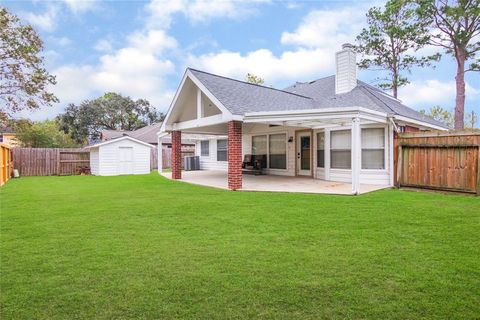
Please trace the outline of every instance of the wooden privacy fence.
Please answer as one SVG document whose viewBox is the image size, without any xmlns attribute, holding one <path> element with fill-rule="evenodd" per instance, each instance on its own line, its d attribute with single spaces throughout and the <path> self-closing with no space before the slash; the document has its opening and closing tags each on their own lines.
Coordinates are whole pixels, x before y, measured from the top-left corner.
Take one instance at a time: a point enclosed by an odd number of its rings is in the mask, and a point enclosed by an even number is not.
<svg viewBox="0 0 480 320">
<path fill-rule="evenodd" d="M 163 148 L 162 151 L 162 163 L 163 167 L 161 168 L 171 168 L 171 148 Z M 181 153 L 181 167 L 184 168 L 184 162 L 185 162 L 184 158 L 188 156 L 194 156 L 195 154 L 194 147 L 182 146 Z"/>
<path fill-rule="evenodd" d="M 397 153 L 396 180 L 398 186 L 416 187 L 452 191 L 456 191 L 480 194 L 480 132 L 459 131 L 459 132 L 417 133 L 399 134 L 397 143 L 398 147 Z"/>
<path fill-rule="evenodd" d="M 89 151 L 81 148 L 70 148 L 66 149 L 56 148 L 13 148 L 13 167 L 18 170 L 21 176 L 38 176 L 61 175 L 73 175 L 90 171 L 89 155 Z"/>
<path fill-rule="evenodd" d="M 162 167 L 163 169 L 168 168 L 170 168 L 171 164 L 171 148 L 164 146 L 163 145 L 162 150 Z M 184 157 L 189 156 L 194 156 L 195 154 L 195 147 L 193 146 L 182 146 L 181 154 L 182 164 L 182 168 L 184 165 Z M 151 170 L 158 169 L 158 149 L 156 148 L 152 148 L 151 151 L 150 163 L 151 165 Z"/>
<path fill-rule="evenodd" d="M 0 143 L 0 186 L 4 184 L 10 179 L 12 171 L 12 161 L 11 150 L 10 146 L 7 145 L 3 143 Z"/>
</svg>

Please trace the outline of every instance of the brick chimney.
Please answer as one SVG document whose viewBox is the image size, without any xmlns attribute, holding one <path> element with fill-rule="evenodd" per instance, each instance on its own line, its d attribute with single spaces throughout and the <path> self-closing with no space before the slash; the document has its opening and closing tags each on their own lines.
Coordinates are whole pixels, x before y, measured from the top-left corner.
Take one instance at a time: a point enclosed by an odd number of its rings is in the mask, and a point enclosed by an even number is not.
<svg viewBox="0 0 480 320">
<path fill-rule="evenodd" d="M 356 55 L 353 49 L 353 45 L 348 43 L 342 45 L 342 50 L 336 53 L 336 66 L 335 89 L 336 94 L 346 93 L 350 91 L 355 88 L 357 84 L 356 63 Z"/>
</svg>

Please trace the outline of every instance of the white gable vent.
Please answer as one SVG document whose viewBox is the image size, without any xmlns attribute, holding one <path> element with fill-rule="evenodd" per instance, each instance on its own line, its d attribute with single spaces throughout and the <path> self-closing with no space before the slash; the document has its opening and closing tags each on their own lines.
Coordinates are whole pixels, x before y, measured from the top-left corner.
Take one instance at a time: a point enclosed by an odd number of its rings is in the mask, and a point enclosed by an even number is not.
<svg viewBox="0 0 480 320">
<path fill-rule="evenodd" d="M 355 88 L 357 84 L 356 65 L 356 55 L 353 49 L 353 45 L 348 43 L 342 45 L 342 50 L 336 53 L 336 67 L 335 88 L 336 94 L 339 94 L 348 92 Z"/>
</svg>

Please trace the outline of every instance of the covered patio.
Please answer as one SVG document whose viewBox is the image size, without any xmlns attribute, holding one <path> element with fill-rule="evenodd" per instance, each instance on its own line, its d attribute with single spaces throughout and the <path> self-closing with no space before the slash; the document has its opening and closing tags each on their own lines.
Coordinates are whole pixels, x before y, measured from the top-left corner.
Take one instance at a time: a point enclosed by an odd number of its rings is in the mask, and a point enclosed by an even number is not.
<svg viewBox="0 0 480 320">
<path fill-rule="evenodd" d="M 352 190 L 351 183 L 335 182 L 297 176 L 297 177 L 269 175 L 256 176 L 243 174 L 243 185 L 241 190 L 246 191 L 284 192 L 299 193 L 333 194 L 344 195 L 352 195 Z M 224 189 L 228 189 L 227 172 L 220 170 L 202 170 L 200 171 L 186 171 L 182 172 L 182 181 L 193 184 Z M 388 186 L 361 184 L 359 194 L 362 194 L 386 188 Z M 172 179 L 172 172 L 161 172 L 162 176 Z"/>
</svg>

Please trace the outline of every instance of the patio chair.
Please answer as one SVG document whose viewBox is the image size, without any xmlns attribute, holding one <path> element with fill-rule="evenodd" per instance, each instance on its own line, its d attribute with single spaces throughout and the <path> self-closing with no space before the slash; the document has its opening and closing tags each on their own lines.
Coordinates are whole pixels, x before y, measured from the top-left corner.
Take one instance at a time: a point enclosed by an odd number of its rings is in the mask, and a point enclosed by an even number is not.
<svg viewBox="0 0 480 320">
<path fill-rule="evenodd" d="M 266 166 L 266 156 L 264 155 L 252 155 L 248 154 L 244 156 L 244 160 L 242 164 L 242 171 L 243 173 L 259 175 L 263 174 L 263 170 Z"/>
</svg>

